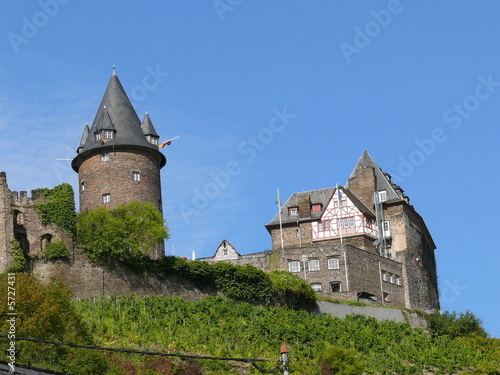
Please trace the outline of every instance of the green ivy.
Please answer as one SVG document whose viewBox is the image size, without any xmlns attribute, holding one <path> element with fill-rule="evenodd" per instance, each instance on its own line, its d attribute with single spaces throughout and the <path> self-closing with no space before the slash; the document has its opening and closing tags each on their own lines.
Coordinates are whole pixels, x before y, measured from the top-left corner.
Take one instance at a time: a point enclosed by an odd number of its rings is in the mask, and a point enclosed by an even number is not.
<svg viewBox="0 0 500 375">
<path fill-rule="evenodd" d="M 43 197 L 43 201 L 40 203 L 35 205 L 35 210 L 39 215 L 43 224 L 46 225 L 52 223 L 66 230 L 71 236 L 75 236 L 76 230 L 76 215 L 73 189 L 71 185 L 65 183 L 52 188 L 54 189 L 42 188 L 34 191 Z"/>
<path fill-rule="evenodd" d="M 49 243 L 46 247 L 45 252 L 48 259 L 52 259 L 65 258 L 69 257 L 69 251 L 63 241 L 56 241 L 58 242 Z"/>
<path fill-rule="evenodd" d="M 23 272 L 25 268 L 26 262 L 26 258 L 19 242 L 17 239 L 10 240 L 11 246 L 10 254 L 12 255 L 12 261 L 10 267 L 8 268 L 8 272 Z"/>
</svg>

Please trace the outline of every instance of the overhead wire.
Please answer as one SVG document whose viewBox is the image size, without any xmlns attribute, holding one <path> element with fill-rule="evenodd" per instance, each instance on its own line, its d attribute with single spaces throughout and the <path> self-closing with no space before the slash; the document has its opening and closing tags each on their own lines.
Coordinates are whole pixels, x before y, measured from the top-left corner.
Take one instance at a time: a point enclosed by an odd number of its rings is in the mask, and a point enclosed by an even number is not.
<svg viewBox="0 0 500 375">
<path fill-rule="evenodd" d="M 65 343 L 42 340 L 22 337 L 15 337 L 14 340 L 25 341 L 71 347 L 105 351 L 147 355 L 156 356 L 175 357 L 189 359 L 221 360 L 228 361 L 233 361 L 249 363 L 266 362 L 279 362 L 279 360 L 275 360 L 256 358 L 244 358 L 222 357 L 191 355 L 176 353 L 170 353 L 154 352 L 124 349 L 120 349 L 105 347 L 100 347 L 96 346 Z M 0 338 L 10 338 L 6 335 L 0 335 Z"/>
</svg>

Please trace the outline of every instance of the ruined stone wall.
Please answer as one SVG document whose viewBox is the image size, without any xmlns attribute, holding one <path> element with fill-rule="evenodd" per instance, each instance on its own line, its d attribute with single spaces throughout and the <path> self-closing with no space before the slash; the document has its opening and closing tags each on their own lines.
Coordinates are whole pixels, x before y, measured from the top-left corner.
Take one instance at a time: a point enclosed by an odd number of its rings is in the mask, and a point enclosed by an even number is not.
<svg viewBox="0 0 500 375">
<path fill-rule="evenodd" d="M 6 172 L 0 172 L 0 272 L 3 272 L 10 264 L 11 260 L 11 256 L 9 253 L 11 249 L 10 240 L 14 239 L 13 228 L 13 222 L 11 206 L 11 194 L 8 188 L 6 176 Z"/>
<path fill-rule="evenodd" d="M 46 245 L 50 242 L 54 242 L 63 241 L 68 249 L 73 248 L 73 240 L 67 235 L 63 229 L 53 224 L 44 225 L 34 207 L 37 201 L 27 196 L 27 192 L 23 191 L 19 195 L 16 191 L 11 193 L 12 198 L 11 202 L 12 218 L 14 225 L 14 236 L 20 243 L 26 256 L 30 258 L 39 258 L 45 256 L 44 250 Z"/>
</svg>

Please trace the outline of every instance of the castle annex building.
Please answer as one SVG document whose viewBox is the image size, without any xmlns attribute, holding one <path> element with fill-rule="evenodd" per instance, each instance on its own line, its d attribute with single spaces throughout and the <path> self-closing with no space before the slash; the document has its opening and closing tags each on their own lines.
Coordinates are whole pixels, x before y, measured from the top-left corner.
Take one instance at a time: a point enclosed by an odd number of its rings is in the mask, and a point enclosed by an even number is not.
<svg viewBox="0 0 500 375">
<path fill-rule="evenodd" d="M 391 181 L 391 176 L 380 169 L 366 150 L 359 160 L 345 186 L 295 193 L 280 208 L 280 212 L 266 226 L 272 240 L 272 251 L 244 255 L 240 255 L 227 241 L 223 241 L 210 261 L 225 261 L 240 264 L 252 264 L 265 270 L 282 269 L 295 273 L 309 282 L 318 293 L 338 299 L 359 300 L 376 304 L 428 310 L 439 309 L 439 303 L 435 255 L 435 245 L 422 217 L 418 214 L 401 188 Z"/>
</svg>

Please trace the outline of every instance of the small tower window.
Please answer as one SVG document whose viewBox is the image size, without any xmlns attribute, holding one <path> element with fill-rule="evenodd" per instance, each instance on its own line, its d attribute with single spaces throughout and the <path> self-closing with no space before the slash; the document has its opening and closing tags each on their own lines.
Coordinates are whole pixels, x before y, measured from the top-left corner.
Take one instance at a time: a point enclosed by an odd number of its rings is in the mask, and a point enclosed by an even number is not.
<svg viewBox="0 0 500 375">
<path fill-rule="evenodd" d="M 109 161 L 109 153 L 105 153 L 101 154 L 101 161 L 105 162 Z"/>
<path fill-rule="evenodd" d="M 113 131 L 111 130 L 102 130 L 102 134 L 104 139 L 113 139 Z"/>
<path fill-rule="evenodd" d="M 149 142 L 154 145 L 158 145 L 158 137 L 153 136 L 149 135 L 146 137 Z"/>
<path fill-rule="evenodd" d="M 102 199 L 103 204 L 107 204 L 111 203 L 111 194 L 107 193 L 109 194 L 103 194 Z"/>
<path fill-rule="evenodd" d="M 140 182 L 141 178 L 141 176 L 140 172 L 133 172 L 132 174 L 132 178 L 134 182 Z"/>
<path fill-rule="evenodd" d="M 81 192 L 84 192 L 85 190 L 85 183 L 83 180 L 81 183 Z"/>
</svg>

